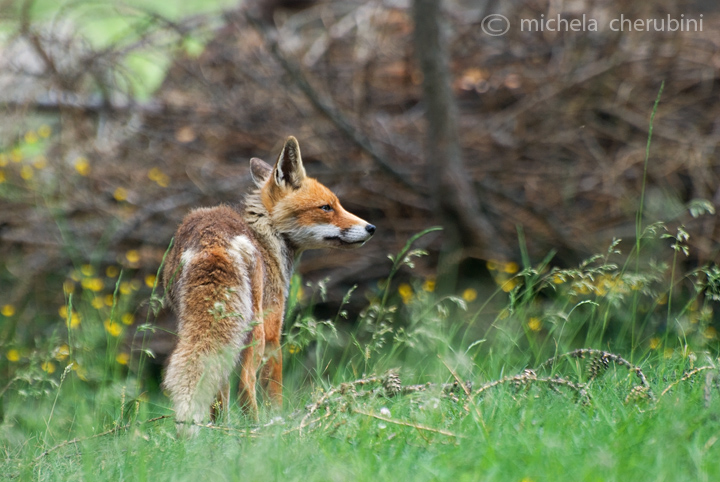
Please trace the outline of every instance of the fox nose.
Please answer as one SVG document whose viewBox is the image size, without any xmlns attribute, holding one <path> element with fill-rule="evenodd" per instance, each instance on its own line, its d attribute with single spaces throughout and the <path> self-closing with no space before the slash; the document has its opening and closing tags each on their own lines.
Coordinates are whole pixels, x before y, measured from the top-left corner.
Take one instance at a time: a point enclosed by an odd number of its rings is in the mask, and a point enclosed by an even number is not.
<svg viewBox="0 0 720 482">
<path fill-rule="evenodd" d="M 365 230 L 371 235 L 373 235 L 375 232 L 376 228 L 375 226 L 371 224 L 367 224 L 365 227 Z"/>
</svg>

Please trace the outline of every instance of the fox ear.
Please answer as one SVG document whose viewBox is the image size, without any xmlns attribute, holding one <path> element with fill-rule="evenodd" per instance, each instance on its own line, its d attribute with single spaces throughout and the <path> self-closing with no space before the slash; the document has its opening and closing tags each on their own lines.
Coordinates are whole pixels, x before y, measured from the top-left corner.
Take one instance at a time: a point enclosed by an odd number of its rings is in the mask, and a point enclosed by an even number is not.
<svg viewBox="0 0 720 482">
<path fill-rule="evenodd" d="M 282 150 L 279 156 L 273 171 L 275 182 L 279 187 L 289 187 L 295 189 L 299 188 L 302 182 L 306 177 L 306 173 L 303 166 L 299 145 L 295 137 L 288 137 Z"/>
<path fill-rule="evenodd" d="M 268 164 L 262 160 L 258 158 L 250 158 L 250 168 L 251 176 L 253 181 L 257 187 L 262 187 L 270 176 L 272 172 L 273 168 Z"/>
</svg>

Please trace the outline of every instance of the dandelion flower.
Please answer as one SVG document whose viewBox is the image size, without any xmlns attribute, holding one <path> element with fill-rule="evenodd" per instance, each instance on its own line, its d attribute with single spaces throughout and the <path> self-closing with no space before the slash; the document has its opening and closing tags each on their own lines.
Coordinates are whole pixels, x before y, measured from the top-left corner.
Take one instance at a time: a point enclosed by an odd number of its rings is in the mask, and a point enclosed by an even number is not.
<svg viewBox="0 0 720 482">
<path fill-rule="evenodd" d="M 121 325 L 117 323 L 113 322 L 109 320 L 104 321 L 104 326 L 106 330 L 110 335 L 114 337 L 118 337 L 122 332 L 123 329 Z"/>
<path fill-rule="evenodd" d="M 82 176 L 88 176 L 91 169 L 89 161 L 84 157 L 79 157 L 75 162 L 75 170 Z"/>
<path fill-rule="evenodd" d="M 145 282 L 146 286 L 151 288 L 155 286 L 156 280 L 156 275 L 154 274 L 149 274 L 145 276 Z"/>
<path fill-rule="evenodd" d="M 114 278 L 118 276 L 119 272 L 120 271 L 118 267 L 114 266 L 108 266 L 105 272 L 107 277 L 112 278 Z"/>
<path fill-rule="evenodd" d="M 540 318 L 536 317 L 530 317 L 528 321 L 528 327 L 531 331 L 535 332 L 539 332 L 542 328 L 542 324 Z"/>
<path fill-rule="evenodd" d="M 516 273 L 519 269 L 519 267 L 517 263 L 513 262 L 508 262 L 503 265 L 503 270 L 505 273 L 512 274 Z"/>
<path fill-rule="evenodd" d="M 126 295 L 132 293 L 132 288 L 130 283 L 125 281 L 120 283 L 119 290 L 121 294 Z"/>
<path fill-rule="evenodd" d="M 398 292 L 400 295 L 404 304 L 408 304 L 412 298 L 413 292 L 412 288 L 409 284 L 405 283 L 401 283 L 398 288 Z"/>
<path fill-rule="evenodd" d="M 59 361 L 61 361 L 65 359 L 69 356 L 70 353 L 69 346 L 66 344 L 59 346 L 55 351 L 55 359 Z"/>
<path fill-rule="evenodd" d="M 34 174 L 33 168 L 31 166 L 27 165 L 23 165 L 21 169 L 20 170 L 20 176 L 22 179 L 27 181 L 33 178 Z"/>
<path fill-rule="evenodd" d="M 74 312 L 71 316 L 69 322 L 70 328 L 77 328 L 81 323 L 81 319 L 79 315 L 79 314 Z"/>
<path fill-rule="evenodd" d="M 427 292 L 434 292 L 436 284 L 436 280 L 433 278 L 429 278 L 425 280 L 423 284 L 422 289 Z"/>
<path fill-rule="evenodd" d="M 48 361 L 45 362 L 41 364 L 41 369 L 49 374 L 55 373 L 55 363 Z"/>
<path fill-rule="evenodd" d="M 24 135 L 24 139 L 27 144 L 35 144 L 38 140 L 38 136 L 36 132 L 32 131 L 29 131 Z"/>
<path fill-rule="evenodd" d="M 127 194 L 128 194 L 126 189 L 122 187 L 117 187 L 114 192 L 113 195 L 114 199 L 115 199 L 120 202 L 127 200 Z"/>
<path fill-rule="evenodd" d="M 11 362 L 16 362 L 20 360 L 20 352 L 16 349 L 9 349 L 6 355 L 6 358 Z"/>
<path fill-rule="evenodd" d="M 121 320 L 123 324 L 128 325 L 132 325 L 134 322 L 135 318 L 133 314 L 131 313 L 126 313 L 121 316 Z"/>
<path fill-rule="evenodd" d="M 98 310 L 102 309 L 105 306 L 103 298 L 99 296 L 97 296 L 92 299 L 91 303 L 92 307 Z"/>
<path fill-rule="evenodd" d="M 42 155 L 38 156 L 37 156 L 33 162 L 33 165 L 36 169 L 41 170 L 47 167 L 48 162 L 46 157 Z"/>
<path fill-rule="evenodd" d="M 95 271 L 92 265 L 88 264 L 85 264 L 81 266 L 80 271 L 81 272 L 83 276 L 89 277 L 94 275 Z"/>
<path fill-rule="evenodd" d="M 18 148 L 16 148 L 12 150 L 10 155 L 12 162 L 17 163 L 21 162 L 23 158 L 23 156 L 22 151 Z"/>
<path fill-rule="evenodd" d="M 75 289 L 75 283 L 71 280 L 67 280 L 63 282 L 63 290 L 65 294 L 69 294 L 74 293 Z"/>
<path fill-rule="evenodd" d="M 486 264 L 487 269 L 491 271 L 494 271 L 498 269 L 498 265 L 499 265 L 498 261 L 493 260 L 489 260 Z"/>
<path fill-rule="evenodd" d="M 128 262 L 132 264 L 138 263 L 140 260 L 140 255 L 138 251 L 139 250 L 129 250 L 126 254 L 125 256 Z"/>
<path fill-rule="evenodd" d="M 656 337 L 654 337 L 650 339 L 649 346 L 650 349 L 655 350 L 658 348 L 659 348 L 661 342 L 660 338 Z"/>
<path fill-rule="evenodd" d="M 104 297 L 104 304 L 109 307 L 112 307 L 114 303 L 114 296 L 111 294 L 106 294 Z"/>
<path fill-rule="evenodd" d="M 101 278 L 87 278 L 82 280 L 81 284 L 83 288 L 90 291 L 97 292 L 102 291 L 104 284 Z"/>
<path fill-rule="evenodd" d="M 466 302 L 470 302 L 474 301 L 477 297 L 477 292 L 476 290 L 472 288 L 468 288 L 462 293 L 462 297 Z"/>
<path fill-rule="evenodd" d="M 119 364 L 123 365 L 127 365 L 130 359 L 130 355 L 126 353 L 119 353 L 116 357 L 116 362 Z"/>
<path fill-rule="evenodd" d="M 300 350 L 299 346 L 294 344 L 290 344 L 288 347 L 288 352 L 291 354 L 295 354 L 299 352 Z"/>
<path fill-rule="evenodd" d="M 0 310 L 0 312 L 3 316 L 8 317 L 12 317 L 16 312 L 14 305 L 9 304 L 5 304 Z"/>
</svg>

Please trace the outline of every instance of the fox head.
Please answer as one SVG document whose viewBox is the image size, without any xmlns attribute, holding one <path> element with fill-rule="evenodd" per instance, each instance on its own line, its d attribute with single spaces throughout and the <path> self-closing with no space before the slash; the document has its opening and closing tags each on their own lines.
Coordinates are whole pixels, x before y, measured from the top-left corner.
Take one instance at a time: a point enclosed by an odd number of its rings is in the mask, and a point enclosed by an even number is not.
<svg viewBox="0 0 720 482">
<path fill-rule="evenodd" d="M 307 176 L 303 165 L 299 146 L 295 137 L 289 136 L 273 168 L 258 158 L 250 159 L 251 171 L 254 182 L 260 189 L 260 196 L 262 203 L 268 212 L 274 228 L 288 239 L 300 251 L 325 247 L 346 249 L 359 247 L 372 237 L 375 231 L 375 226 L 348 212 L 343 208 L 338 199 L 329 189 L 314 179 Z"/>
</svg>

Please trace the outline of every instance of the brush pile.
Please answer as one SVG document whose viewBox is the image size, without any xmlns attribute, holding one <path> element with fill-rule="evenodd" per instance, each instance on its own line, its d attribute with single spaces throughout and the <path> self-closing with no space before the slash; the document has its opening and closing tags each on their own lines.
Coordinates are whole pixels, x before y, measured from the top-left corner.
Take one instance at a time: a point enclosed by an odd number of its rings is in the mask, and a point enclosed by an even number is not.
<svg viewBox="0 0 720 482">
<path fill-rule="evenodd" d="M 66 27 L 46 30 L 26 26 L 5 48 L 7 68 L 2 76 L 5 134 L 21 119 L 44 117 L 56 133 L 45 155 L 56 180 L 51 191 L 25 191 L 21 163 L 4 168 L 8 188 L 0 201 L 0 256 L 13 278 L 3 291 L 14 304 L 23 305 L 32 293 L 37 301 L 48 301 L 48 287 L 39 282 L 55 272 L 61 280 L 70 271 L 66 253 L 92 255 L 96 265 L 125 264 L 142 276 L 155 271 L 179 221 L 191 207 L 239 201 L 250 185 L 248 159 L 254 155 L 272 161 L 286 135 L 298 137 L 308 172 L 335 190 L 348 210 L 379 226 L 375 239 L 357 252 L 306 253 L 299 269 L 309 279 L 330 278 L 335 300 L 352 284 L 371 285 L 388 272 L 387 253 L 396 252 L 414 232 L 454 220 L 434 218 L 424 154 L 425 125 L 420 73 L 413 51 L 411 15 L 406 1 L 303 2 L 300 10 L 286 9 L 287 2 L 264 2 L 227 13 L 221 20 L 198 16 L 180 23 L 155 18 L 155 29 L 137 43 L 162 45 L 171 33 L 177 38 L 175 59 L 151 101 L 134 103 L 116 61 L 118 50 L 92 51 Z M 517 225 L 522 227 L 533 260 L 557 248 L 556 263 L 567 265 L 605 248 L 613 236 L 632 242 L 642 183 L 649 117 L 662 80 L 665 86 L 655 122 L 648 166 L 644 222 L 662 221 L 688 227 L 692 257 L 701 262 L 717 259 L 720 230 L 715 216 L 691 217 L 685 205 L 696 198 L 720 205 L 720 162 L 716 148 L 720 134 L 720 14 L 672 1 L 584 0 L 557 2 L 500 2 L 489 12 L 471 2 L 445 2 L 446 30 L 463 153 L 468 176 L 474 183 L 484 213 L 499 233 L 488 245 L 507 246 L 517 254 Z M 629 19 L 703 18 L 702 31 L 613 31 L 608 22 L 621 15 Z M 527 31 L 521 19 L 579 19 L 597 19 L 597 31 Z M 484 34 L 483 18 L 492 12 L 504 15 L 512 27 L 502 36 Z M 199 55 L 188 55 L 184 41 L 195 36 L 210 39 Z M 486 260 L 493 254 L 468 248 L 466 255 Z M 431 276 L 434 256 L 417 270 Z M 442 243 L 438 235 L 426 247 L 436 254 Z M 11 156 L 15 140 L 5 137 L 6 155 Z M 140 258 L 127 260 L 127 250 L 136 250 Z"/>
</svg>

